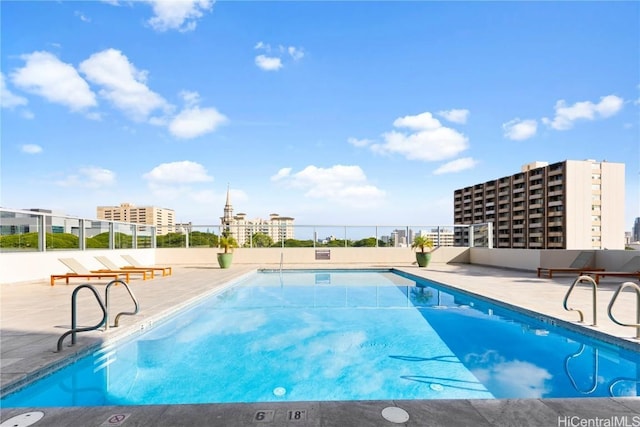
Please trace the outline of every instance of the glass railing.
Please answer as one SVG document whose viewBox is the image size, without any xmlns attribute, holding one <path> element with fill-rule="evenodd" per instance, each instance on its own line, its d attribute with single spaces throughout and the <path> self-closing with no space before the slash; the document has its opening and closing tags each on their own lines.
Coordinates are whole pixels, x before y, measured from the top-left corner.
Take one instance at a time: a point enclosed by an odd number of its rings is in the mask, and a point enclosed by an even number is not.
<svg viewBox="0 0 640 427">
<path fill-rule="evenodd" d="M 2 208 L 0 212 L 0 252 L 14 252 L 70 250 L 146 248 L 155 248 L 155 227 L 147 225 L 136 224 L 112 221 L 80 218 L 53 214 L 45 212 L 13 210 Z"/>
<path fill-rule="evenodd" d="M 423 235 L 431 239 L 435 247 L 449 246 L 454 247 L 493 247 L 493 237 L 492 224 L 456 225 L 311 225 L 273 224 L 223 225 L 218 224 L 204 225 L 183 224 L 166 226 L 157 226 L 64 216 L 46 212 L 14 210 L 1 208 L 0 213 L 0 252 L 30 251 L 157 248 L 198 248 L 219 246 L 219 237 L 224 234 L 233 235 L 239 247 L 247 248 L 320 247 L 410 247 L 416 236 Z"/>
</svg>

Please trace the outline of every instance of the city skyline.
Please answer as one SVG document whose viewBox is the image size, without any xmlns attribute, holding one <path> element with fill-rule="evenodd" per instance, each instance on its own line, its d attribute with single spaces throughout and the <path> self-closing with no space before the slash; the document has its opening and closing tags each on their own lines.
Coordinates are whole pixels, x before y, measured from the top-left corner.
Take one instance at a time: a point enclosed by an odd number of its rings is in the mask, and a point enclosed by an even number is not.
<svg viewBox="0 0 640 427">
<path fill-rule="evenodd" d="M 630 230 L 640 213 L 639 87 L 640 7 L 637 2 L 393 2 L 219 2 L 186 0 L 174 9 L 161 2 L 0 2 L 2 37 L 2 140 L 1 206 L 14 209 L 45 208 L 84 218 L 94 218 L 96 206 L 125 203 L 174 209 L 177 223 L 217 224 L 229 184 L 235 210 L 260 219 L 276 212 L 295 218 L 297 224 L 453 224 L 454 189 L 513 175 L 526 163 L 592 159 L 625 163 L 625 230 Z"/>
</svg>

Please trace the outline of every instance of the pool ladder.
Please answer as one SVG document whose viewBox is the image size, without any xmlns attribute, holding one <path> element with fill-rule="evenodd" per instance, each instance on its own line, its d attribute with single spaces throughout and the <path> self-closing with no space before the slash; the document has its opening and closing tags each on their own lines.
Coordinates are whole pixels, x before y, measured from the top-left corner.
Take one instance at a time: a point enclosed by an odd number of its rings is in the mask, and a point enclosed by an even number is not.
<svg viewBox="0 0 640 427">
<path fill-rule="evenodd" d="M 618 288 L 612 297 L 607 308 L 607 314 L 611 321 L 621 326 L 636 328 L 636 339 L 640 339 L 640 286 L 632 282 L 623 282 Z M 636 293 L 636 323 L 624 323 L 615 318 L 612 311 L 614 305 L 620 294 L 625 288 L 633 288 Z M 570 295 L 578 284 L 584 282 L 591 284 L 592 288 L 592 294 L 593 326 L 597 326 L 597 289 L 598 285 L 592 277 L 584 275 L 578 277 L 569 288 L 563 300 L 563 306 L 566 311 L 577 311 L 580 317 L 579 322 L 584 322 L 584 315 L 582 311 L 568 306 L 568 300 Z"/>
<path fill-rule="evenodd" d="M 621 284 L 612 297 L 610 302 L 608 306 L 608 315 L 611 320 L 615 323 L 621 326 L 632 327 L 636 327 L 636 334 L 635 338 L 640 340 L 640 286 L 632 282 L 625 282 Z M 619 295 L 624 288 L 633 288 L 636 293 L 636 324 L 631 323 L 627 324 L 619 321 L 613 316 L 612 312 L 612 308 Z"/>
<path fill-rule="evenodd" d="M 71 322 L 71 329 L 67 331 L 58 339 L 57 346 L 57 352 L 62 351 L 63 340 L 71 334 L 71 346 L 76 345 L 76 336 L 78 332 L 85 332 L 99 329 L 100 327 L 104 326 L 106 331 L 109 327 L 108 315 L 109 299 L 109 292 L 112 285 L 121 284 L 125 287 L 134 303 L 134 312 L 121 312 L 116 315 L 114 322 L 113 327 L 118 327 L 120 317 L 124 315 L 136 315 L 139 311 L 139 304 L 133 293 L 126 282 L 117 278 L 108 283 L 105 289 L 105 297 L 103 301 L 95 287 L 88 284 L 83 284 L 76 287 L 72 293 Z M 77 328 L 77 295 L 80 290 L 85 288 L 89 289 L 94 295 L 103 314 L 101 321 L 97 324 L 93 326 L 81 328 Z"/>
<path fill-rule="evenodd" d="M 591 284 L 592 288 L 592 298 L 593 320 L 593 326 L 597 326 L 597 284 L 593 278 L 589 276 L 584 275 L 578 277 L 572 284 L 569 288 L 564 298 L 563 302 L 563 306 L 565 310 L 570 311 L 577 311 L 580 317 L 579 322 L 584 322 L 584 315 L 582 311 L 574 308 L 568 307 L 568 300 L 570 295 L 578 284 L 584 282 Z"/>
</svg>

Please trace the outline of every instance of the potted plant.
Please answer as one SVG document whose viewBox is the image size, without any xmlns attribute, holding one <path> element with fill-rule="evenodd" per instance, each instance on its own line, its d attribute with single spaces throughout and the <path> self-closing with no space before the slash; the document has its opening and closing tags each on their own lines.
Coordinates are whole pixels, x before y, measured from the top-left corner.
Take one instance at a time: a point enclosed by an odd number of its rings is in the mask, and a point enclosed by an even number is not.
<svg viewBox="0 0 640 427">
<path fill-rule="evenodd" d="M 420 251 L 416 251 L 416 260 L 419 267 L 427 267 L 430 261 L 431 257 L 431 251 L 434 245 L 432 239 L 422 235 L 417 235 L 414 239 L 412 246 L 413 249 L 420 249 Z M 429 251 L 424 251 L 426 247 Z"/>
<path fill-rule="evenodd" d="M 233 249 L 238 247 L 238 244 L 236 240 L 232 235 L 228 234 L 223 234 L 219 240 L 219 246 L 224 249 L 224 252 L 218 253 L 217 257 L 220 268 L 229 268 L 232 262 L 233 253 Z"/>
</svg>

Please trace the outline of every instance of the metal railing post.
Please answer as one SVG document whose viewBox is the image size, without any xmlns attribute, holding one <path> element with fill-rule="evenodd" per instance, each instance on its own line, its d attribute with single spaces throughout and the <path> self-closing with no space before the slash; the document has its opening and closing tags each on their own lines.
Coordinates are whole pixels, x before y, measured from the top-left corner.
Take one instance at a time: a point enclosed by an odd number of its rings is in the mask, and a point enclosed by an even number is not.
<svg viewBox="0 0 640 427">
<path fill-rule="evenodd" d="M 493 248 L 493 222 L 488 222 L 487 229 L 487 234 L 488 248 Z"/>
<path fill-rule="evenodd" d="M 115 248 L 115 232 L 114 223 L 112 222 L 108 222 L 108 231 L 109 235 L 108 244 L 108 248 L 112 250 Z"/>
<path fill-rule="evenodd" d="M 82 250 L 86 250 L 86 239 L 85 220 L 80 218 L 79 223 L 78 233 L 79 241 L 79 249 Z"/>
<path fill-rule="evenodd" d="M 153 248 L 157 248 L 157 231 L 155 226 L 152 226 L 151 229 L 151 247 Z"/>
<path fill-rule="evenodd" d="M 378 227 L 376 224 L 375 229 L 375 246 L 377 249 L 378 245 Z"/>
<path fill-rule="evenodd" d="M 38 250 L 42 252 L 46 252 L 46 223 L 45 216 L 40 214 L 37 218 L 38 229 L 39 231 L 38 238 L 39 236 L 38 243 Z"/>
</svg>

